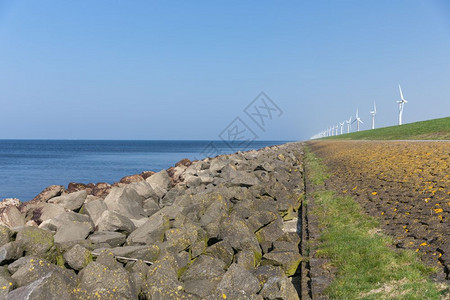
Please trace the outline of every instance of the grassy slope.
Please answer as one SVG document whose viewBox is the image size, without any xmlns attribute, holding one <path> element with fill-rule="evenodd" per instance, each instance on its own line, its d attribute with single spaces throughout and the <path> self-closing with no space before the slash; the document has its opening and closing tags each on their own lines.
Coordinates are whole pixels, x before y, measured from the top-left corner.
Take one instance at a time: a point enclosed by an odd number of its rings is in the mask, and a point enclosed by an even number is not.
<svg viewBox="0 0 450 300">
<path fill-rule="evenodd" d="M 395 126 L 380 128 L 372 130 L 368 130 L 324 138 L 327 139 L 341 139 L 364 140 L 450 140 L 450 117 L 445 118 L 443 118 L 407 124 L 399 126 Z"/>
<path fill-rule="evenodd" d="M 315 203 L 312 213 L 318 216 L 319 225 L 322 229 L 321 242 L 317 250 L 316 254 L 330 259 L 333 266 L 337 268 L 336 278 L 327 290 L 328 296 L 334 299 L 441 299 L 450 293 L 447 287 L 436 284 L 429 280 L 428 276 L 432 270 L 426 267 L 419 261 L 417 253 L 404 250 L 394 250 L 392 239 L 380 233 L 377 228 L 379 225 L 376 219 L 365 214 L 363 210 L 352 197 L 336 197 L 333 191 L 324 190 L 314 193 Z M 312 183 L 323 188 L 323 182 L 328 176 L 322 163 L 306 148 L 305 164 L 307 164 L 310 178 Z"/>
</svg>

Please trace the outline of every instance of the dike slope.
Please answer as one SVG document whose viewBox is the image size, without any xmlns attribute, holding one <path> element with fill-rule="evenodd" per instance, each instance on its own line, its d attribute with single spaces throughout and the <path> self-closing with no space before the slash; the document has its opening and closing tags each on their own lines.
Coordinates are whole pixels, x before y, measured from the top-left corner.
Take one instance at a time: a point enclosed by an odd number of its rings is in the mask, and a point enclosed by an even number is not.
<svg viewBox="0 0 450 300">
<path fill-rule="evenodd" d="M 87 185 L 71 183 L 67 190 L 61 186 L 50 186 L 29 202 L 23 203 L 15 199 L 6 199 L 0 203 L 0 299 L 241 299 L 298 299 L 297 291 L 292 282 L 299 276 L 299 265 L 302 259 L 299 250 L 300 238 L 295 225 L 304 193 L 301 143 L 292 143 L 258 150 L 216 157 L 193 162 L 182 160 L 174 167 L 157 173 L 149 172 L 126 177 L 112 186 L 105 183 Z"/>
<path fill-rule="evenodd" d="M 409 249 L 419 253 L 423 262 L 437 270 L 435 277 L 440 280 L 449 280 L 450 260 L 450 175 L 448 171 L 450 167 L 450 142 L 378 141 L 315 141 L 307 143 L 310 148 L 323 162 L 332 176 L 326 182 L 327 189 L 333 190 L 342 195 L 349 195 L 355 198 L 364 209 L 366 213 L 377 218 L 381 223 L 383 231 L 394 239 L 394 245 L 401 249 Z"/>
</svg>

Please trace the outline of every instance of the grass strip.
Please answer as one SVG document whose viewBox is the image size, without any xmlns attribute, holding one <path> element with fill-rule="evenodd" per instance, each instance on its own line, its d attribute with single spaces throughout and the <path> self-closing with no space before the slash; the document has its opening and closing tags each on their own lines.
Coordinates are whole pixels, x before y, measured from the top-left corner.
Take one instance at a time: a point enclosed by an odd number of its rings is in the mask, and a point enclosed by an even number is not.
<svg viewBox="0 0 450 300">
<path fill-rule="evenodd" d="M 448 299 L 450 291 L 448 285 L 435 283 L 428 279 L 433 270 L 427 267 L 420 262 L 417 252 L 394 249 L 392 239 L 382 234 L 378 228 L 379 224 L 375 218 L 368 216 L 354 199 L 350 197 L 337 197 L 333 191 L 322 190 L 314 193 L 314 206 L 310 212 L 318 216 L 320 228 L 322 232 L 316 256 L 328 258 L 336 271 L 336 277 L 326 291 L 330 298 L 339 299 Z M 316 185 L 322 185 L 327 175 L 323 164 L 306 148 L 305 155 L 305 162 L 308 168 L 308 175 L 312 183 Z"/>
<path fill-rule="evenodd" d="M 323 138 L 326 139 L 361 140 L 450 140 L 450 117 L 430 120 L 406 124 L 398 126 L 393 126 L 368 130 Z"/>
</svg>

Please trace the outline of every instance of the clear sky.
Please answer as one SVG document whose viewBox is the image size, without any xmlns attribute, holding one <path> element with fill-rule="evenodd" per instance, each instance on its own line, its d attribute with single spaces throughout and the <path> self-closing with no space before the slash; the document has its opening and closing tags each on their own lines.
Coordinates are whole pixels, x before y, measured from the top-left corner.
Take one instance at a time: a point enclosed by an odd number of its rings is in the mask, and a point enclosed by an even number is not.
<svg viewBox="0 0 450 300">
<path fill-rule="evenodd" d="M 441 117 L 450 116 L 450 2 L 413 0 L 351 1 L 105 1 L 19 1 L 1 0 L 0 5 L 0 138 L 89 139 L 217 139 L 224 128 L 238 116 L 260 139 L 301 140 L 354 114 L 357 108 L 364 123 L 362 129 L 368 129 L 373 101 L 377 103 L 377 126 L 394 125 L 397 121 L 398 83 L 402 86 L 407 103 L 404 110 L 404 123 Z M 263 90 L 283 112 L 267 121 L 263 131 L 245 114 L 244 109 Z"/>
</svg>

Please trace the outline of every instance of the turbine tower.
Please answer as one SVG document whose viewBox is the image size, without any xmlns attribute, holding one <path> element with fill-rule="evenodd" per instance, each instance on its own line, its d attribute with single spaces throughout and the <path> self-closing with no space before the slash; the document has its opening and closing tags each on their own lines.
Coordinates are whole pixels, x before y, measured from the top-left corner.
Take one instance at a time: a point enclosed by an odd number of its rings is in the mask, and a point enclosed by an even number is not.
<svg viewBox="0 0 450 300">
<path fill-rule="evenodd" d="M 339 122 L 340 128 L 340 133 L 342 136 L 343 132 L 343 128 L 346 121 L 344 119 L 344 122 L 340 123 L 342 122 Z"/>
<path fill-rule="evenodd" d="M 352 117 L 350 116 L 349 120 L 344 121 L 347 123 L 347 133 L 350 133 L 351 127 L 351 121 Z"/>
<path fill-rule="evenodd" d="M 338 133 L 338 129 L 339 125 L 336 125 L 335 130 L 335 134 L 337 137 Z"/>
<path fill-rule="evenodd" d="M 402 117 L 404 104 L 408 102 L 404 99 L 402 91 L 400 84 L 399 85 L 399 90 L 401 98 L 402 99 L 396 102 L 399 103 L 399 120 L 398 118 L 399 124 L 397 125 L 402 125 Z"/>
<path fill-rule="evenodd" d="M 357 122 L 357 131 L 359 132 L 360 127 L 360 123 L 364 123 L 363 122 L 358 115 L 358 108 L 356 112 L 356 116 L 355 120 L 351 123 Z"/>
<path fill-rule="evenodd" d="M 372 129 L 375 129 L 375 121 L 376 109 L 376 105 L 374 101 L 374 110 L 369 113 L 372 115 Z"/>
</svg>

